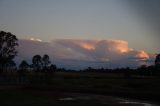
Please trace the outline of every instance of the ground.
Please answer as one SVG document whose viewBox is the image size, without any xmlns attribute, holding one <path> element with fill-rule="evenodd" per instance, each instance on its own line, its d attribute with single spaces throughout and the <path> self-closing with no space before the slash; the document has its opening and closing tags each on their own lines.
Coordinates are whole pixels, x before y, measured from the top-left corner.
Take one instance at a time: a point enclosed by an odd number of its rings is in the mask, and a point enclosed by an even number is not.
<svg viewBox="0 0 160 106">
<path fill-rule="evenodd" d="M 30 90 L 26 89 L 18 88 L 13 87 L 12 89 L 11 87 L 6 89 L 1 89 L 0 92 L 1 95 L 0 96 L 1 101 L 0 104 L 2 106 L 147 106 L 151 104 L 153 104 L 150 106 L 157 106 L 152 103 L 148 104 L 150 103 L 134 100 L 128 100 L 123 98 L 123 99 L 119 97 L 108 96 L 95 94 L 79 93 L 63 92 L 59 92 L 43 90 Z"/>
<path fill-rule="evenodd" d="M 14 78 L 11 78 L 11 84 L 9 84 L 1 83 L 0 88 L 0 106 L 31 106 L 29 105 L 36 106 L 154 106 L 154 104 L 159 104 L 159 102 L 158 98 L 160 94 L 160 85 L 159 83 L 160 79 L 159 77 L 141 76 L 132 76 L 128 78 L 127 78 L 122 75 L 105 73 L 89 72 L 55 72 L 53 76 L 52 82 L 48 83 L 49 84 L 38 82 L 40 83 L 23 84 L 19 84 L 17 85 L 12 82 Z"/>
</svg>

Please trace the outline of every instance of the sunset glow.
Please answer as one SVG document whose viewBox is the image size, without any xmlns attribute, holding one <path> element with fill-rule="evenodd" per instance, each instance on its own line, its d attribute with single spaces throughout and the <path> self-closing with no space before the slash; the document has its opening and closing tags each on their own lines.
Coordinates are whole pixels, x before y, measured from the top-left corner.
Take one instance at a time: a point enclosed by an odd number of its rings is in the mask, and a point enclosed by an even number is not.
<svg viewBox="0 0 160 106">
<path fill-rule="evenodd" d="M 138 57 L 146 60 L 149 59 L 149 56 L 145 51 L 141 50 L 141 52 L 140 50 L 136 56 Z"/>
<path fill-rule="evenodd" d="M 111 106 L 156 106 L 160 105 L 159 97 L 160 95 L 160 43 L 158 43 L 160 39 L 160 0 L 0 0 L 0 100 L 0 106 L 50 106 L 102 106 L 106 105 Z"/>
<path fill-rule="evenodd" d="M 52 58 L 50 59 L 56 60 L 61 64 L 65 65 L 67 63 L 66 59 L 82 63 L 82 61 L 88 61 L 87 65 L 93 62 L 107 62 L 111 66 L 115 67 L 122 66 L 138 66 L 141 60 L 149 60 L 150 63 L 154 64 L 155 56 L 151 56 L 154 54 L 159 53 L 159 29 L 159 25 L 158 23 L 160 18 L 159 11 L 160 8 L 155 9 L 150 5 L 146 8 L 142 6 L 150 0 L 148 0 L 140 5 L 136 5 L 133 9 L 129 2 L 141 2 L 141 0 L 85 0 L 36 0 L 32 1 L 28 0 L 22 1 L 21 2 L 13 0 L 0 0 L 0 10 L 1 14 L 3 14 L 0 18 L 0 30 L 4 30 L 6 32 L 10 32 L 17 36 L 17 37 L 20 42 L 18 49 L 19 49 L 17 59 L 18 61 L 28 59 L 29 62 L 32 56 L 38 54 L 47 54 Z M 134 61 L 138 59 L 137 63 L 130 63 Z M 147 4 L 153 4 L 152 0 L 151 1 Z M 154 4 L 158 7 L 157 3 Z M 155 23 L 156 27 L 153 27 Z"/>
<path fill-rule="evenodd" d="M 40 39 L 30 38 L 30 40 L 35 41 L 42 42 L 42 40 Z"/>
<path fill-rule="evenodd" d="M 80 46 L 85 49 L 92 50 L 94 50 L 95 49 L 94 45 L 86 43 L 81 43 Z"/>
<path fill-rule="evenodd" d="M 80 63 L 84 61 L 95 62 L 105 62 L 114 66 L 118 62 L 124 63 L 128 63 L 121 66 L 134 66 L 143 65 L 139 62 L 141 62 L 141 60 L 147 60 L 155 58 L 153 57 L 155 56 L 149 57 L 152 55 L 150 54 L 149 54 L 143 50 L 137 50 L 133 49 L 130 47 L 128 47 L 128 42 L 124 40 L 92 40 L 64 39 L 60 39 L 54 40 L 51 42 L 46 42 L 40 41 L 42 42 L 36 41 L 35 43 L 35 39 L 33 40 L 28 40 L 30 41 L 24 40 L 26 41 L 21 41 L 19 49 L 20 57 L 26 57 L 26 55 L 27 55 L 29 59 L 30 55 L 39 54 L 44 54 L 46 53 L 51 56 L 51 58 L 58 60 L 58 59 L 62 60 L 64 59 L 67 63 L 66 59 L 69 60 L 75 60 L 80 62 Z M 130 63 L 131 62 L 130 59 L 135 61 L 131 61 L 134 62 L 136 61 L 136 63 Z M 23 51 L 23 54 L 20 52 Z"/>
</svg>

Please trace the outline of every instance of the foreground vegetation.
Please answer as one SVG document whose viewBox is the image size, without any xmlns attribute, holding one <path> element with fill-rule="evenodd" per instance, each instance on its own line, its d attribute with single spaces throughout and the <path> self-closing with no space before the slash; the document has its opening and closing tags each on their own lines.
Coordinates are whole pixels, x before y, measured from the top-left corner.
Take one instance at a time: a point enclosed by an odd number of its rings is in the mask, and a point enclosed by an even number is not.
<svg viewBox="0 0 160 106">
<path fill-rule="evenodd" d="M 40 106 L 47 105 L 67 106 L 65 105 L 72 106 L 83 106 L 86 104 L 88 105 L 86 106 L 90 106 L 105 105 L 101 102 L 97 102 L 97 100 L 93 101 L 94 100 L 88 100 L 64 101 L 59 101 L 59 98 L 68 97 L 72 96 L 72 93 L 89 94 L 94 94 L 110 96 L 135 99 L 149 101 L 158 103 L 160 93 L 159 88 L 160 90 L 160 78 L 157 76 L 152 76 L 132 75 L 126 78 L 125 74 L 121 73 L 117 74 L 113 73 L 101 72 L 75 72 L 77 71 L 71 72 L 57 71 L 53 73 L 49 73 L 50 77 L 48 77 L 48 75 L 44 73 L 26 73 L 23 77 L 16 73 L 1 73 L 0 92 L 0 99 L 4 102 L 1 102 L 2 105 L 5 104 L 11 105 L 12 103 L 14 104 L 18 104 L 14 106 L 23 104 L 26 105 L 36 105 Z M 109 103 L 112 101 L 108 101 Z M 112 102 L 115 101 L 114 99 Z M 11 102 L 6 102 L 9 101 Z"/>
</svg>

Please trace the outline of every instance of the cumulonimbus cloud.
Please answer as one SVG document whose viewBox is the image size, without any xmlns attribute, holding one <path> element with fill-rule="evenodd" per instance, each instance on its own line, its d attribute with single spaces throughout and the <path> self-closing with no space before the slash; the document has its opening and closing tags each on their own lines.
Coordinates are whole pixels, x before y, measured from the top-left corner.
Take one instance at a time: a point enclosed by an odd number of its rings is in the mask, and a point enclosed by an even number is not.
<svg viewBox="0 0 160 106">
<path fill-rule="evenodd" d="M 98 64 L 98 62 L 100 67 L 103 67 L 104 62 L 106 66 L 113 67 L 129 67 L 138 66 L 144 64 L 146 64 L 146 61 L 154 57 L 150 57 L 150 55 L 143 50 L 135 50 L 129 47 L 128 46 L 128 42 L 123 40 L 90 40 L 70 39 L 57 39 L 50 42 L 45 42 L 34 40 L 21 40 L 19 41 L 19 45 L 20 45 L 18 49 L 19 53 L 19 57 L 22 59 L 26 59 L 30 58 L 31 59 L 33 55 L 37 54 L 44 55 L 42 54 L 47 54 L 52 58 L 50 59 L 59 60 L 63 60 L 63 62 L 58 64 L 65 64 L 65 61 L 74 61 L 69 65 L 76 64 L 75 61 L 78 61 L 79 63 L 77 67 L 81 65 L 81 63 L 86 62 L 86 60 L 89 67 L 89 63 L 93 63 L 94 62 Z M 103 62 L 103 65 L 99 64 Z"/>
</svg>

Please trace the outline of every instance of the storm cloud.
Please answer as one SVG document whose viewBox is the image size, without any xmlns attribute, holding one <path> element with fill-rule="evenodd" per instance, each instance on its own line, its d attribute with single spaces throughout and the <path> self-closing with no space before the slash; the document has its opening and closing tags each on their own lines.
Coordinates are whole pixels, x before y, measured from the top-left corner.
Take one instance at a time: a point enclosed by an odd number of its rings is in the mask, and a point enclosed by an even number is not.
<svg viewBox="0 0 160 106">
<path fill-rule="evenodd" d="M 135 67 L 139 66 L 143 64 L 150 64 L 150 60 L 154 58 L 151 54 L 147 53 L 143 50 L 135 50 L 129 47 L 128 46 L 128 42 L 123 40 L 92 40 L 72 39 L 57 39 L 50 42 L 44 42 L 39 40 L 35 40 L 34 39 L 30 40 L 20 40 L 18 49 L 19 53 L 18 57 L 15 60 L 20 61 L 24 59 L 30 61 L 33 56 L 37 54 L 44 55 L 44 54 L 48 54 L 53 62 L 60 67 L 71 68 L 71 69 L 76 68 L 80 69 L 90 67 L 98 68 L 102 67 L 107 68 L 128 67 Z"/>
</svg>

